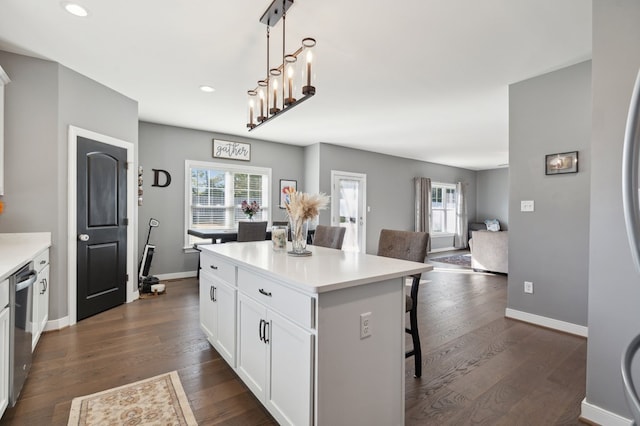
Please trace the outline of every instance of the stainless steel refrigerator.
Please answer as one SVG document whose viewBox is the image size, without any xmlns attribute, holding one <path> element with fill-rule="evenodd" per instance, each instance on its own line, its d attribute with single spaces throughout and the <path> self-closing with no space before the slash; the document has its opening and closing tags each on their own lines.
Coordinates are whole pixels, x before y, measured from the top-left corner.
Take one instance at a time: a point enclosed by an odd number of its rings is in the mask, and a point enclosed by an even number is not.
<svg viewBox="0 0 640 426">
<path fill-rule="evenodd" d="M 623 150 L 622 173 L 623 204 L 626 228 L 631 252 L 636 267 L 640 272 L 640 183 L 639 179 L 640 155 L 640 70 L 639 70 L 632 94 L 626 126 Z M 622 355 L 621 367 L 626 397 L 636 424 L 640 424 L 640 402 L 636 385 L 634 383 L 632 372 L 632 362 L 640 347 L 640 333 L 631 342 Z"/>
</svg>

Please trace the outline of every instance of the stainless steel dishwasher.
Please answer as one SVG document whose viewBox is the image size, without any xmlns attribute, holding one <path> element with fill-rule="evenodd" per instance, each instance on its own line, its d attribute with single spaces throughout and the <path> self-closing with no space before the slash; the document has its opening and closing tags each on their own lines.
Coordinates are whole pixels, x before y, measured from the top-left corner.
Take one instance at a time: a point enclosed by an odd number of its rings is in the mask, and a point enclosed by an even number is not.
<svg viewBox="0 0 640 426">
<path fill-rule="evenodd" d="M 18 399 L 20 392 L 30 370 L 32 358 L 32 351 L 33 309 L 32 305 L 33 297 L 33 285 L 36 281 L 37 274 L 33 269 L 31 262 L 21 268 L 9 278 L 10 334 L 9 370 L 9 403 L 12 408 Z"/>
</svg>

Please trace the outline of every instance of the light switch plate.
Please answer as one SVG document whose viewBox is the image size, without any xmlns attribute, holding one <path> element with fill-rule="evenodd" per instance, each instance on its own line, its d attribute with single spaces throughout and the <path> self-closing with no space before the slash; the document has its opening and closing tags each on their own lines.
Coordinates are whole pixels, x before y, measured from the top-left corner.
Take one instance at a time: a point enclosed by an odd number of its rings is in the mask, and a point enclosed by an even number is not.
<svg viewBox="0 0 640 426">
<path fill-rule="evenodd" d="M 521 202 L 521 212 L 533 212 L 534 210 L 534 201 L 532 200 L 524 200 L 522 201 Z"/>
</svg>

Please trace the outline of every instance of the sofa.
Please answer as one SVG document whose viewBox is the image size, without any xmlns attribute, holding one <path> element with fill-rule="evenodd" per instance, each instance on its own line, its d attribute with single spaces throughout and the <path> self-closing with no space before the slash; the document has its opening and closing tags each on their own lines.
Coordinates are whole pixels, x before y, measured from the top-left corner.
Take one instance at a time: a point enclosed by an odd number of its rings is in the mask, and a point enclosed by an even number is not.
<svg viewBox="0 0 640 426">
<path fill-rule="evenodd" d="M 473 270 L 480 270 L 498 273 L 508 274 L 508 231 L 495 231 L 479 230 L 471 232 L 472 237 L 469 243 L 471 254 L 471 265 Z"/>
</svg>

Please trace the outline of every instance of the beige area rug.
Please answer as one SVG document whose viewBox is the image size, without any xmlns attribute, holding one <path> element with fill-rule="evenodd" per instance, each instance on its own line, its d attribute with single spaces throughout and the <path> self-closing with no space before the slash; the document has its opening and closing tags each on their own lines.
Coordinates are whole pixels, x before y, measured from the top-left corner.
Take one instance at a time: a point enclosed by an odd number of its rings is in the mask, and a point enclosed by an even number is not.
<svg viewBox="0 0 640 426">
<path fill-rule="evenodd" d="M 86 425 L 189 425 L 197 425 L 177 372 L 172 372 L 97 393 L 73 399 L 68 424 L 69 426 Z"/>
</svg>

